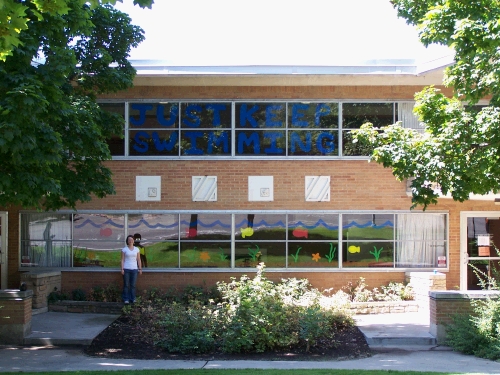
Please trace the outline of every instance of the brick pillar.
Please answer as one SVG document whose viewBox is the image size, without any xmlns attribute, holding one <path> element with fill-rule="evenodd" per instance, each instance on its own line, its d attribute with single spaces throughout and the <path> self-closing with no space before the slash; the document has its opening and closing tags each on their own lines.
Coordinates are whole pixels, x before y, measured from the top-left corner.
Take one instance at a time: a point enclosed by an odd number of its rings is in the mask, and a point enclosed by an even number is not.
<svg viewBox="0 0 500 375">
<path fill-rule="evenodd" d="M 406 281 L 413 289 L 415 293 L 415 301 L 418 303 L 419 309 L 429 310 L 429 292 L 431 291 L 446 290 L 446 274 L 438 272 L 405 272 Z"/>
<path fill-rule="evenodd" d="M 429 293 L 430 319 L 430 333 L 436 337 L 438 344 L 443 344 L 446 339 L 446 325 L 452 323 L 453 319 L 452 319 L 455 314 L 472 314 L 473 310 L 471 304 L 471 300 L 484 300 L 488 298 L 498 298 L 500 295 L 500 291 L 477 290 L 479 291 L 434 291 Z"/>
<path fill-rule="evenodd" d="M 13 290 L 0 290 L 0 344 L 21 345 L 24 343 L 24 337 L 31 333 L 32 307 L 32 298 L 33 292 L 30 290 L 25 291 Z"/>
<path fill-rule="evenodd" d="M 33 309 L 48 309 L 48 295 L 56 289 L 60 291 L 61 289 L 61 271 L 53 271 L 49 272 L 45 271 L 32 271 L 21 274 L 21 280 L 26 283 L 27 289 L 33 291 Z"/>
</svg>

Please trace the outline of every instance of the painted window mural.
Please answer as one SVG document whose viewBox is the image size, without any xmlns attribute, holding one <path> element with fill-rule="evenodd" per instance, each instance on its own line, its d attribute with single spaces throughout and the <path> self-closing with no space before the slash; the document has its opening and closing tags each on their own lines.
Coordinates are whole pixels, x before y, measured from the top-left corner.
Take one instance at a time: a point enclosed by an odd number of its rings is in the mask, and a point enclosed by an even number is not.
<svg viewBox="0 0 500 375">
<path fill-rule="evenodd" d="M 108 141 L 113 156 L 144 157 L 239 157 L 243 158 L 262 157 L 317 157 L 368 156 L 370 151 L 357 144 L 353 143 L 349 132 L 367 122 L 380 126 L 393 124 L 404 116 L 412 116 L 411 107 L 400 105 L 396 102 L 365 102 L 357 103 L 333 101 L 329 102 L 302 101 L 298 102 L 269 101 L 255 102 L 225 101 L 209 102 L 149 102 L 144 101 L 118 103 L 106 102 L 100 103 L 101 108 L 124 115 L 124 138 L 121 142 L 118 135 Z"/>
<path fill-rule="evenodd" d="M 21 237 L 20 260 L 21 267 L 97 267 L 118 268 L 120 264 L 120 249 L 125 246 L 125 239 L 128 234 L 134 235 L 145 268 L 168 269 L 191 268 L 220 268 L 229 269 L 254 267 L 260 262 L 264 262 L 268 268 L 308 269 L 317 268 L 335 270 L 346 268 L 427 268 L 446 267 L 447 247 L 447 214 L 442 213 L 334 212 L 224 212 L 181 213 L 170 212 L 120 213 L 35 213 L 27 212 L 21 214 Z"/>
</svg>

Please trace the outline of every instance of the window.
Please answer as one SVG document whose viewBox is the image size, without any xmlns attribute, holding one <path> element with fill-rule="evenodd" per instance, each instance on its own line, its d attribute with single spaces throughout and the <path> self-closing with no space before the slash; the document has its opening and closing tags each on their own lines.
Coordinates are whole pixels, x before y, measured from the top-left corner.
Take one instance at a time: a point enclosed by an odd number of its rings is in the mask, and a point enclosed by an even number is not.
<svg viewBox="0 0 500 375">
<path fill-rule="evenodd" d="M 296 102 L 274 101 L 250 102 L 231 101 L 201 102 L 194 101 L 186 102 L 161 102 L 102 103 L 101 108 L 124 116 L 126 106 L 128 106 L 128 118 L 125 125 L 127 143 L 119 136 L 113 137 L 108 142 L 113 156 L 142 157 L 173 157 L 190 158 L 233 157 L 244 158 L 267 157 L 367 157 L 372 151 L 352 142 L 350 131 L 369 121 L 379 127 L 395 123 L 400 118 L 405 122 L 404 126 L 419 126 L 411 112 L 412 102 L 312 102 L 300 101 Z"/>
<path fill-rule="evenodd" d="M 125 148 L 124 131 L 120 134 L 116 134 L 110 137 L 107 142 L 110 152 L 112 156 L 125 156 Z M 123 119 L 124 127 L 125 129 L 125 103 L 99 103 L 100 108 L 103 110 L 103 116 L 114 115 L 118 115 Z"/>
<path fill-rule="evenodd" d="M 224 269 L 253 268 L 260 262 L 264 262 L 269 269 L 315 269 L 336 270 L 353 268 L 369 270 L 375 268 L 398 269 L 405 268 L 432 269 L 439 266 L 437 259 L 447 255 L 447 215 L 443 213 L 352 212 L 264 212 L 232 212 L 223 211 L 183 213 L 168 212 L 122 213 L 21 213 L 21 238 L 20 261 L 21 267 L 95 267 L 116 268 L 120 266 L 121 250 L 125 245 L 126 234 L 140 235 L 141 252 L 150 268 L 167 269 L 198 269 L 217 268 Z"/>
</svg>

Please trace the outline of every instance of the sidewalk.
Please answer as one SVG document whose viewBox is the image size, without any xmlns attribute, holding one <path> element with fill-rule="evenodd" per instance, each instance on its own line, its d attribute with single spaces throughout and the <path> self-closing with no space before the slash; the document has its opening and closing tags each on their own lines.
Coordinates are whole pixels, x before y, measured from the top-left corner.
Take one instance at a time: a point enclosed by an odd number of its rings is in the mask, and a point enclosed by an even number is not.
<svg viewBox="0 0 500 375">
<path fill-rule="evenodd" d="M 488 374 L 500 374 L 500 363 L 464 355 L 454 352 L 449 348 L 414 341 L 415 336 L 428 340 L 428 322 L 425 314 L 416 313 L 404 314 L 361 315 L 355 316 L 359 328 L 365 335 L 374 354 L 371 358 L 341 361 L 204 361 L 116 359 L 118 360 L 89 357 L 83 354 L 81 345 L 86 345 L 115 319 L 117 315 L 59 313 L 49 312 L 33 316 L 32 333 L 26 340 L 26 346 L 20 347 L 0 346 L 0 372 L 18 372 L 43 371 L 54 372 L 63 371 L 108 370 L 177 369 L 335 369 L 370 370 L 427 371 L 451 373 Z"/>
</svg>

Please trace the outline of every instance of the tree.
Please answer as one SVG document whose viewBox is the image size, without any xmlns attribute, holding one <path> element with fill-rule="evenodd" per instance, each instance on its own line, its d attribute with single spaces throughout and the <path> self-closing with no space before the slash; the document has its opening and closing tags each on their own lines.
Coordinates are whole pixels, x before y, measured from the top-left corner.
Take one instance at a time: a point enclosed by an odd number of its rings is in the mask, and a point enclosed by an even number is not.
<svg viewBox="0 0 500 375">
<path fill-rule="evenodd" d="M 0 0 L 0 60 L 4 61 L 7 56 L 11 55 L 14 48 L 18 47 L 21 42 L 19 35 L 22 30 L 28 29 L 28 24 L 29 18 L 26 11 L 31 8 L 31 12 L 41 21 L 45 15 L 55 14 L 60 15 L 64 15 L 68 13 L 70 9 L 67 0 L 37 0 L 29 1 L 7 0 Z M 81 0 L 76 3 L 80 6 L 88 4 L 93 8 L 102 3 L 104 4 L 108 3 L 115 4 L 117 0 Z M 150 8 L 154 0 L 134 0 L 134 4 Z"/>
<path fill-rule="evenodd" d="M 4 1 L 4 6 L 18 2 L 25 7 L 26 27 L 18 35 L 19 41 L 0 66 L 0 206 L 6 207 L 10 205 L 49 210 L 65 207 L 74 208 L 77 202 L 90 200 L 92 196 L 101 197 L 114 193 L 111 171 L 102 163 L 111 158 L 106 141 L 112 134 L 123 134 L 123 117 L 101 110 L 96 101 L 97 95 L 130 88 L 136 72 L 127 59 L 131 48 L 137 46 L 144 38 L 142 29 L 131 24 L 128 15 L 118 11 L 108 4 L 86 4 L 84 0 L 16 1 Z M 46 11 L 40 16 L 41 5 L 54 4 L 61 8 L 57 11 Z"/>
<path fill-rule="evenodd" d="M 469 199 L 470 194 L 485 194 L 499 191 L 500 181 L 500 51 L 500 1 L 494 0 L 452 1 L 436 0 L 391 0 L 399 16 L 405 18 L 409 24 L 417 26 L 421 42 L 427 46 L 434 43 L 450 46 L 455 51 L 454 64 L 446 69 L 443 83 L 454 89 L 453 97 L 449 98 L 433 87 L 428 87 L 416 94 L 415 112 L 425 127 L 424 134 L 403 128 L 397 124 L 378 129 L 367 123 L 353 134 L 355 141 L 375 147 L 371 159 L 392 169 L 395 176 L 400 180 L 412 178 L 413 206 L 422 205 L 425 209 L 428 205 L 437 203 L 440 191 L 444 194 L 450 194 L 453 199 L 460 202 Z M 479 101 L 488 97 L 486 105 L 478 106 Z"/>
</svg>

